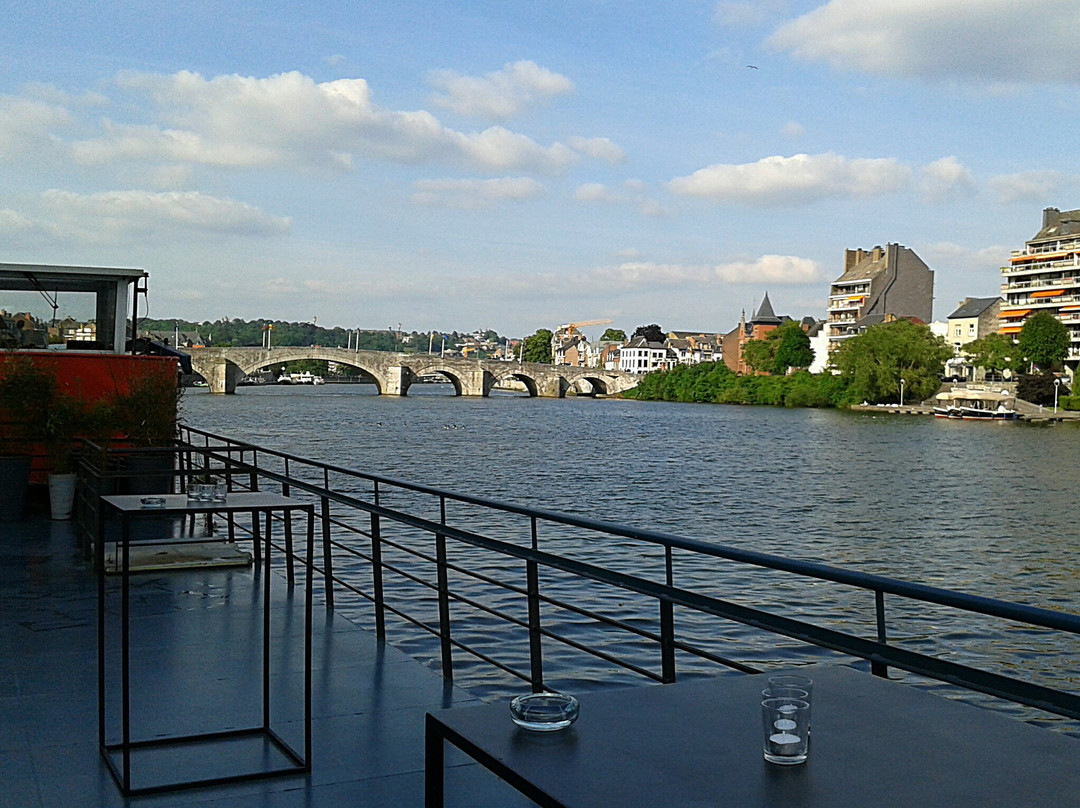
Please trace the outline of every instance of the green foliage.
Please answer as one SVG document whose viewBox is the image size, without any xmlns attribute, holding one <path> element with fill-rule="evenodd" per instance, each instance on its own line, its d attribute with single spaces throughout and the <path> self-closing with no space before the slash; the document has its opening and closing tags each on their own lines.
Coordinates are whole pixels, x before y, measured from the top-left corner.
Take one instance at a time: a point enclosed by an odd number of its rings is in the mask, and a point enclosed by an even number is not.
<svg viewBox="0 0 1080 808">
<path fill-rule="evenodd" d="M 1046 406 L 1054 406 L 1055 390 L 1054 382 L 1056 377 L 1051 373 L 1037 373 L 1035 374 L 1023 374 L 1018 377 L 1017 384 L 1017 397 L 1034 404 Z M 1058 391 L 1060 407 L 1060 396 L 1069 391 L 1063 384 Z"/>
<path fill-rule="evenodd" d="M 743 361 L 755 371 L 780 375 L 786 374 L 789 368 L 806 368 L 813 362 L 814 354 L 808 337 L 798 322 L 788 321 L 770 332 L 761 340 L 752 340 L 745 344 L 743 350 Z"/>
<path fill-rule="evenodd" d="M 552 362 L 551 343 L 554 334 L 549 329 L 539 329 L 532 335 L 525 338 L 522 357 L 525 362 L 532 362 L 549 364 Z"/>
<path fill-rule="evenodd" d="M 845 341 L 836 352 L 833 362 L 847 385 L 848 403 L 890 403 L 899 401 L 901 378 L 905 383 L 904 397 L 906 402 L 916 402 L 930 397 L 939 388 L 944 362 L 953 355 L 953 349 L 942 339 L 934 335 L 927 326 L 914 324 L 906 319 L 869 327 L 865 333 Z"/>
<path fill-rule="evenodd" d="M 633 333 L 632 338 L 640 336 L 644 337 L 647 342 L 657 342 L 661 343 L 665 342 L 667 335 L 659 325 L 655 324 L 644 325 L 638 326 Z"/>
<path fill-rule="evenodd" d="M 1042 370 L 1050 370 L 1067 356 L 1070 343 L 1070 331 L 1057 317 L 1047 312 L 1040 312 L 1027 319 L 1021 329 L 1018 340 L 1019 349 L 1022 355 Z"/>
<path fill-rule="evenodd" d="M 626 341 L 626 335 L 624 330 L 621 329 L 607 328 L 599 340 L 604 341 L 611 341 L 625 343 Z"/>
<path fill-rule="evenodd" d="M 753 404 L 796 407 L 837 407 L 844 397 L 844 387 L 840 379 L 829 374 L 815 375 L 802 371 L 789 376 L 741 376 L 733 372 L 722 361 L 695 365 L 680 365 L 671 370 L 651 373 L 644 376 L 636 387 L 623 394 L 625 398 L 706 403 Z"/>
<path fill-rule="evenodd" d="M 791 368 L 807 368 L 813 363 L 814 354 L 809 337 L 798 322 L 787 321 L 768 335 L 775 344 L 774 363 L 776 373 L 784 374 Z"/>
<path fill-rule="evenodd" d="M 976 367 L 981 367 L 988 371 L 1000 372 L 1007 369 L 1016 370 L 1022 365 L 1020 348 L 1007 336 L 999 333 L 991 333 L 986 336 L 963 345 L 963 351 L 969 356 Z"/>
<path fill-rule="evenodd" d="M 171 446 L 176 436 L 177 417 L 183 392 L 174 374 L 148 374 L 132 378 L 126 393 L 118 396 L 112 405 L 119 430 L 134 446 L 145 447 Z"/>
<path fill-rule="evenodd" d="M 774 355 L 775 343 L 767 339 L 759 340 L 755 339 L 747 342 L 743 345 L 742 358 L 744 363 L 750 368 L 755 371 L 767 373 L 772 373 L 774 369 Z"/>
<path fill-rule="evenodd" d="M 1080 395 L 1059 396 L 1059 407 L 1065 410 L 1075 411 L 1080 410 Z"/>
</svg>

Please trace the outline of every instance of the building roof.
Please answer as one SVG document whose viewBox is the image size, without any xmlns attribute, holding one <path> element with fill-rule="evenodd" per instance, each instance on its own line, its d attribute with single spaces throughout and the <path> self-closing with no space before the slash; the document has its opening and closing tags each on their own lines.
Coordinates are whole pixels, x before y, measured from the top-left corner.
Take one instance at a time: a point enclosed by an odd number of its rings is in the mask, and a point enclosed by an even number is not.
<svg viewBox="0 0 1080 808">
<path fill-rule="evenodd" d="M 1001 297 L 992 297 L 990 298 L 968 298 L 959 305 L 959 306 L 952 314 L 948 315 L 948 319 L 956 319 L 977 317 L 981 315 L 995 304 L 1001 301 Z"/>
<path fill-rule="evenodd" d="M 1043 215 L 1043 227 L 1031 241 L 1056 238 L 1063 236 L 1075 236 L 1080 235 L 1080 209 L 1062 212 L 1055 208 L 1045 208 Z"/>
<path fill-rule="evenodd" d="M 634 337 L 622 347 L 629 348 L 647 348 L 655 350 L 666 350 L 665 344 L 658 342 L 649 342 L 641 335 Z"/>
<path fill-rule="evenodd" d="M 780 325 L 783 321 L 775 314 L 766 291 L 762 302 L 750 322 L 757 325 Z"/>
<path fill-rule="evenodd" d="M 846 252 L 854 254 L 854 259 L 841 276 L 833 282 L 837 284 L 869 280 L 875 277 L 887 268 L 887 258 L 888 252 L 876 246 L 872 251 L 855 250 Z"/>
</svg>

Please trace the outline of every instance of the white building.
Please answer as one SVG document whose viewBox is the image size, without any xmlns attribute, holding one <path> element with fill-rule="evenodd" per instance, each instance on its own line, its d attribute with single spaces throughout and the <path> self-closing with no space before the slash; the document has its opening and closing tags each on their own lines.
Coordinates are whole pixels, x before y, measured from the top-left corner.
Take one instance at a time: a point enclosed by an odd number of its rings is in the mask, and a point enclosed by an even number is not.
<svg viewBox="0 0 1080 808">
<path fill-rule="evenodd" d="M 636 336 L 619 349 L 619 370 L 635 374 L 643 374 L 672 367 L 675 363 L 673 353 L 669 361 L 669 351 L 663 343 L 646 341 L 644 337 Z"/>
</svg>

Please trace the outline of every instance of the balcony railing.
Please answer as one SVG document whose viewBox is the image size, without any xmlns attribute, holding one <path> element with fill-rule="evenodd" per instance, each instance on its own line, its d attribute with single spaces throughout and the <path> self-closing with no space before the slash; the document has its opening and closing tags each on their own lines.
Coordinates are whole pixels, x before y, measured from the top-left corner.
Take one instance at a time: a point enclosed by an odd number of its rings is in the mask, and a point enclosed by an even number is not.
<svg viewBox="0 0 1080 808">
<path fill-rule="evenodd" d="M 878 676 L 894 668 L 1073 719 L 1080 719 L 1080 695 L 1015 675 L 1022 668 L 960 661 L 949 646 L 931 654 L 922 629 L 903 630 L 906 621 L 944 623 L 955 617 L 1020 624 L 1025 631 L 1080 635 L 1080 616 L 1001 601 L 810 562 L 789 559 L 659 532 L 512 504 L 388 478 L 261 447 L 185 426 L 174 454 L 181 487 L 191 474 L 212 473 L 227 478 L 231 489 L 273 490 L 316 503 L 317 510 L 316 567 L 327 608 L 342 608 L 346 601 L 369 610 L 378 636 L 402 643 L 426 635 L 447 679 L 464 666 L 478 666 L 542 689 L 551 648 L 561 648 L 638 678 L 668 683 L 681 674 L 716 667 L 753 672 L 765 649 L 787 641 L 822 654 L 866 660 Z M 846 595 L 845 613 L 824 618 L 814 600 L 825 587 Z M 100 487 L 115 464 L 107 458 L 82 464 L 87 484 Z M 291 524 L 281 525 L 289 575 L 307 548 L 295 546 Z M 745 576 L 766 575 L 769 607 L 749 596 Z M 87 542 L 98 541 L 92 517 L 82 525 Z M 228 536 L 242 530 L 230 522 Z M 755 646 L 755 637 L 773 638 Z"/>
</svg>

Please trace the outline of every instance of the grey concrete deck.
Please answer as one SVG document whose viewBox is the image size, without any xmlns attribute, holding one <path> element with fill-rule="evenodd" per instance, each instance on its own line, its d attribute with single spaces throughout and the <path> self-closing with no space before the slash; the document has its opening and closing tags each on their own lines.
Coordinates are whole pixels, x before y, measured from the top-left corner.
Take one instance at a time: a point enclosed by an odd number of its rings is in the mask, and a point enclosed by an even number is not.
<svg viewBox="0 0 1080 808">
<path fill-rule="evenodd" d="M 303 806 L 313 808 L 423 805 L 423 718 L 426 711 L 478 701 L 397 649 L 378 641 L 374 634 L 327 610 L 315 599 L 312 773 L 231 785 L 195 788 L 124 800 L 98 752 L 97 741 L 97 580 L 76 546 L 73 525 L 31 514 L 23 522 L 0 522 L 0 808 L 70 808 L 74 806 Z M 262 597 L 253 569 L 211 569 L 140 573 L 132 578 L 132 678 L 136 704 L 135 714 L 146 732 L 170 734 L 212 724 L 214 729 L 244 720 L 233 714 L 247 707 L 257 682 L 256 646 Z M 461 757 L 449 755 L 447 778 L 448 805 L 481 807 L 532 805 L 485 771 Z M 282 578 L 273 585 L 274 620 L 293 641 L 301 614 Z M 297 659 L 273 655 L 274 681 L 296 681 Z"/>
</svg>

